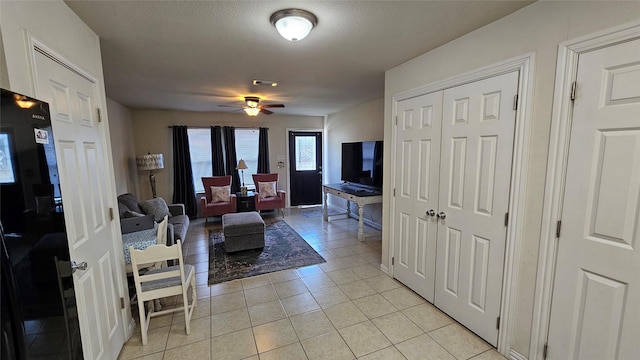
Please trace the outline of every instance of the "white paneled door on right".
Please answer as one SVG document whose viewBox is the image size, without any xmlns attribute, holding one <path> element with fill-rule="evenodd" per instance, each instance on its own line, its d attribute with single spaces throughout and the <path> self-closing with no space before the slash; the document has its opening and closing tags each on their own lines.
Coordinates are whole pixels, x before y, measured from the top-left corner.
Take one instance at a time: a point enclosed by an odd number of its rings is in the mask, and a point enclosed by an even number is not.
<svg viewBox="0 0 640 360">
<path fill-rule="evenodd" d="M 512 107 L 517 93 L 519 73 L 513 72 L 398 102 L 397 109 L 395 183 L 395 208 L 393 216 L 394 259 L 393 272 L 396 278 L 493 345 L 497 344 L 498 331 L 496 322 L 500 312 L 506 235 L 505 215 L 508 211 L 516 110 Z"/>
<path fill-rule="evenodd" d="M 628 42 L 580 54 L 576 79 L 577 91 L 572 120 L 561 221 L 548 341 L 548 355 L 550 359 L 640 359 L 640 84 L 640 39 Z"/>
</svg>

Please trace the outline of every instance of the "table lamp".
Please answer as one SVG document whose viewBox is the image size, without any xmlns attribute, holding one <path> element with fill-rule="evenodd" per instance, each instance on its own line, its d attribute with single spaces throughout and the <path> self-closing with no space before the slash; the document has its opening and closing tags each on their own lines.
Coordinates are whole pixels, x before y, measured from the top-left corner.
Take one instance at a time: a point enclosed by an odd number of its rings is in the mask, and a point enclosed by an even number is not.
<svg viewBox="0 0 640 360">
<path fill-rule="evenodd" d="M 243 159 L 240 159 L 236 168 L 236 170 L 241 170 L 242 178 L 242 185 L 240 189 L 242 195 L 246 195 L 247 193 L 247 188 L 245 187 L 244 178 L 244 169 L 248 169 L 248 167 L 244 161 Z"/>
<path fill-rule="evenodd" d="M 163 158 L 163 154 L 153 154 L 149 153 L 147 154 L 136 158 L 136 163 L 139 170 L 149 170 L 150 172 L 149 179 L 152 191 L 153 198 L 157 198 L 156 192 L 155 175 L 153 170 L 162 169 L 164 168 Z"/>
</svg>

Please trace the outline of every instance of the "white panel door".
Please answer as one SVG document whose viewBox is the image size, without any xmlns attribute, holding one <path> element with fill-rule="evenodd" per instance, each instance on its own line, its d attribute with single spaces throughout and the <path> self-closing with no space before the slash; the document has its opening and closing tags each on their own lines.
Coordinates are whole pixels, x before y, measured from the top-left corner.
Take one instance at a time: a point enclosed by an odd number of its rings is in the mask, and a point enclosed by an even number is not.
<svg viewBox="0 0 640 360">
<path fill-rule="evenodd" d="M 119 301 L 117 262 L 114 253 L 114 238 L 108 212 L 107 189 L 108 170 L 104 144 L 106 137 L 104 128 L 98 123 L 97 110 L 99 102 L 95 83 L 36 51 L 36 62 L 38 89 L 37 97 L 49 103 L 58 163 L 71 261 L 89 263 L 86 271 L 75 271 L 74 280 L 84 357 L 88 359 L 116 359 L 124 342 L 124 327 L 121 320 Z"/>
<path fill-rule="evenodd" d="M 577 96 L 574 104 L 562 215 L 561 235 L 559 239 L 548 343 L 549 359 L 637 359 L 640 355 L 640 194 L 640 39 L 580 55 L 577 76 Z"/>
<path fill-rule="evenodd" d="M 513 108 L 514 99 L 518 88 L 518 71 L 502 75 L 445 90 L 443 97 L 443 109 L 438 212 L 447 217 L 438 220 L 435 305 L 496 347 L 498 334 L 496 323 L 500 313 L 506 233 L 505 215 L 508 211 L 513 146 L 516 112 Z"/>
<path fill-rule="evenodd" d="M 430 209 L 434 214 L 438 204 L 438 172 L 440 152 L 440 127 L 442 111 L 442 91 L 398 102 L 398 118 L 396 142 L 395 179 L 396 194 L 395 199 L 394 228 L 394 263 L 393 272 L 394 276 L 430 302 L 434 300 L 434 286 L 436 243 L 436 230 L 437 224 L 434 216 L 427 214 Z"/>
</svg>

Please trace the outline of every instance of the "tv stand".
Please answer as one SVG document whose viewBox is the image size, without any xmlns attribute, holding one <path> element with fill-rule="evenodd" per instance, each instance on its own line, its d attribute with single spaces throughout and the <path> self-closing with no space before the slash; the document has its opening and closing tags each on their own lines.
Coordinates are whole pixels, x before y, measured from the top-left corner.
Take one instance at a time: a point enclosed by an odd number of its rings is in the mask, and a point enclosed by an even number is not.
<svg viewBox="0 0 640 360">
<path fill-rule="evenodd" d="M 340 183 L 338 184 L 327 184 L 323 185 L 324 203 L 324 220 L 329 221 L 329 216 L 334 216 L 347 215 L 347 218 L 351 217 L 350 206 L 350 201 L 354 201 L 359 207 L 358 213 L 359 217 L 358 232 L 358 241 L 365 241 L 364 226 L 364 206 L 368 204 L 381 203 L 382 201 L 382 190 L 369 186 L 359 184 L 345 183 Z M 332 214 L 328 214 L 328 206 L 327 202 L 328 194 L 338 196 L 347 200 L 346 213 Z"/>
</svg>

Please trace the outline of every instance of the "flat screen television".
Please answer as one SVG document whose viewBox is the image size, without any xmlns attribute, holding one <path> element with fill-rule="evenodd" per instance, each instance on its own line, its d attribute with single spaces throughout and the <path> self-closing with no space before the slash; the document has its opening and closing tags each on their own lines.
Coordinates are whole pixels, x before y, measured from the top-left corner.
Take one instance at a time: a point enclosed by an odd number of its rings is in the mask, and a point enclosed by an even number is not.
<svg viewBox="0 0 640 360">
<path fill-rule="evenodd" d="M 372 186 L 378 188 L 382 188 L 382 176 L 383 166 L 382 162 L 383 152 L 383 141 L 365 141 L 361 142 L 352 142 L 342 143 L 341 181 Z"/>
</svg>

